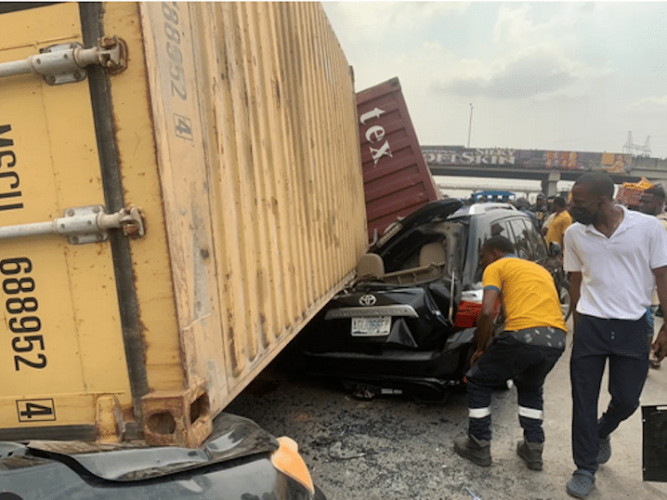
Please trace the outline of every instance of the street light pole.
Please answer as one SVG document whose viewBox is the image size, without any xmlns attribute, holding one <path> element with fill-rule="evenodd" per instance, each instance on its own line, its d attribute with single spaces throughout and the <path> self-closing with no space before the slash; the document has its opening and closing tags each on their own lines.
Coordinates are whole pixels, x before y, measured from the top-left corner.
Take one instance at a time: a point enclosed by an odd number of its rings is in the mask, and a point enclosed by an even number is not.
<svg viewBox="0 0 667 500">
<path fill-rule="evenodd" d="M 467 148 L 471 147 L 470 146 L 471 129 L 472 125 L 473 109 L 473 105 L 474 104 L 470 103 L 470 113 L 469 126 L 468 137 Z"/>
</svg>

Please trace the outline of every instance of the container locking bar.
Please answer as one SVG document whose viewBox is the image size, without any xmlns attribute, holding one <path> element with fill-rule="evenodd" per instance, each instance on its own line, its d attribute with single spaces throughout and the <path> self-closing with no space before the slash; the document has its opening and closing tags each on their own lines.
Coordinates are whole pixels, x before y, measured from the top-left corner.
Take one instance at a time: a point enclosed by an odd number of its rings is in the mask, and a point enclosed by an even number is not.
<svg viewBox="0 0 667 500">
<path fill-rule="evenodd" d="M 92 65 L 100 65 L 106 68 L 113 74 L 123 71 L 127 66 L 127 47 L 124 41 L 115 36 L 111 38 L 102 38 L 96 47 L 84 49 L 82 45 L 77 42 L 51 46 L 40 50 L 40 54 L 31 56 L 23 60 L 0 63 L 0 77 L 4 77 L 34 73 L 41 74 L 49 85 L 58 85 L 82 81 L 87 77 L 86 67 Z"/>
<path fill-rule="evenodd" d="M 81 244 L 101 242 L 108 240 L 108 229 L 121 229 L 127 237 L 142 237 L 145 233 L 143 215 L 140 209 L 136 207 L 125 208 L 113 214 L 107 214 L 103 205 L 101 205 L 65 209 L 64 217 L 48 222 L 32 223 L 0 227 L 0 240 L 57 234 L 67 236 L 70 244 Z"/>
</svg>

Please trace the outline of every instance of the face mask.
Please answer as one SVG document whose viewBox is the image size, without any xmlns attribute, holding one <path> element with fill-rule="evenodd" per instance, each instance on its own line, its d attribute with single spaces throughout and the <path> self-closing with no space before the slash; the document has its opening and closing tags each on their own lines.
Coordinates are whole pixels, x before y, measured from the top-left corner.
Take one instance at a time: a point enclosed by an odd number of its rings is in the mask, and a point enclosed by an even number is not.
<svg viewBox="0 0 667 500">
<path fill-rule="evenodd" d="M 597 222 L 598 218 L 597 212 L 590 214 L 587 210 L 588 207 L 576 207 L 572 206 L 569 211 L 572 218 L 574 222 L 578 222 L 585 225 L 594 224 Z"/>
</svg>

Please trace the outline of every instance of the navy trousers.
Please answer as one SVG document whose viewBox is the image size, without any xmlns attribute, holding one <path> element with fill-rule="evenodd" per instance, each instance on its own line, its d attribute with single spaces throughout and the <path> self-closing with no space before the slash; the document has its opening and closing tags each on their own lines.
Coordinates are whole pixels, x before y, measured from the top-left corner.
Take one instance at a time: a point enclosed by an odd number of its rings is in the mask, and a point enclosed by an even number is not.
<svg viewBox="0 0 667 500">
<path fill-rule="evenodd" d="M 618 427 L 620 423 L 634 413 L 637 408 L 648 370 L 648 354 L 649 350 L 648 333 L 652 328 L 646 316 L 636 320 L 603 319 L 579 314 L 577 321 L 570 364 L 573 406 L 572 427 L 572 447 L 574 461 L 578 468 L 595 473 L 598 467 L 597 460 L 600 438 L 606 437 Z M 598 419 L 598 403 L 602 378 L 607 360 L 609 361 L 609 380 L 608 389 L 612 399 L 602 417 Z"/>
<path fill-rule="evenodd" d="M 493 389 L 503 386 L 507 380 L 513 379 L 517 388 L 519 409 L 519 421 L 524 431 L 525 440 L 534 443 L 544 443 L 543 420 L 543 385 L 546 377 L 560 357 L 564 349 L 564 342 L 562 348 L 527 344 L 505 333 L 496 337 L 487 350 L 467 373 L 467 390 L 469 410 L 469 435 L 481 440 L 490 440 L 492 435 L 490 406 Z"/>
</svg>

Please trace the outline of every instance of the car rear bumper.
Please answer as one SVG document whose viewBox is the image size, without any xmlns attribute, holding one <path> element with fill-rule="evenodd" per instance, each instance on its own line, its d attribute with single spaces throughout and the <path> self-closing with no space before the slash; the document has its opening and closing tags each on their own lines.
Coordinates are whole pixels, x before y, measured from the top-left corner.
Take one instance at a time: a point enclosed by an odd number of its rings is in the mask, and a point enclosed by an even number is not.
<svg viewBox="0 0 667 500">
<path fill-rule="evenodd" d="M 441 382 L 460 381 L 467 370 L 470 356 L 474 343 L 474 328 L 469 328 L 451 336 L 440 351 L 421 351 L 405 349 L 389 348 L 377 353 L 348 352 L 334 351 L 317 353 L 304 349 L 300 351 L 306 370 L 310 373 L 344 379 L 353 379 L 379 381 L 415 381 L 424 380 Z"/>
</svg>

